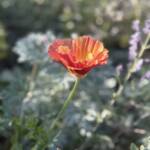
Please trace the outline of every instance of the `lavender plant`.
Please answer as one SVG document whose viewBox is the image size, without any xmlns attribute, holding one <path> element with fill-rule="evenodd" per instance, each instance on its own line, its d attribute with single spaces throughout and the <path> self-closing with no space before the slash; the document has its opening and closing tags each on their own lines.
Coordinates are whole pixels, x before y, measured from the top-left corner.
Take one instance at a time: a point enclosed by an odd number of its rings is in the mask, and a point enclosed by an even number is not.
<svg viewBox="0 0 150 150">
<path fill-rule="evenodd" d="M 129 48 L 129 62 L 127 72 L 124 79 L 123 83 L 121 83 L 118 89 L 113 95 L 113 100 L 115 101 L 117 97 L 119 97 L 123 90 L 126 83 L 130 78 L 132 74 L 140 70 L 141 70 L 142 66 L 144 62 L 148 62 L 149 58 L 144 59 L 143 57 L 144 53 L 148 50 L 150 45 L 149 46 L 150 34 L 149 29 L 150 27 L 149 20 L 146 20 L 145 23 L 143 30 L 140 28 L 140 24 L 139 20 L 135 20 L 132 25 L 133 31 L 134 29 L 134 34 L 132 35 L 131 36 L 129 43 L 130 47 Z M 143 40 L 142 37 L 144 37 L 144 41 L 141 40 Z"/>
</svg>

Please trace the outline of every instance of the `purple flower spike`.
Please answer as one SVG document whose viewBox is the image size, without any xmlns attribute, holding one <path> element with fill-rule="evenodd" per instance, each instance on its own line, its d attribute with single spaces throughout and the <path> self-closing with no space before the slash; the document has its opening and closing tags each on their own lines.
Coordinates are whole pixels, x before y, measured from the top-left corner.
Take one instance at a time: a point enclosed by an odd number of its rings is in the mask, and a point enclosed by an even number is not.
<svg viewBox="0 0 150 150">
<path fill-rule="evenodd" d="M 129 50 L 129 60 L 133 60 L 137 55 L 137 47 L 138 46 L 134 45 L 130 47 Z"/>
<path fill-rule="evenodd" d="M 146 78 L 150 80 L 150 71 L 147 71 L 145 75 L 145 79 Z"/>
<path fill-rule="evenodd" d="M 137 55 L 137 52 L 138 46 L 141 40 L 141 35 L 140 28 L 139 24 L 140 24 L 139 20 L 135 20 L 132 25 L 133 30 L 135 31 L 133 35 L 131 35 L 129 42 L 129 46 L 130 44 L 129 49 L 129 60 L 133 60 Z"/>
<path fill-rule="evenodd" d="M 150 78 L 150 71 L 147 71 L 141 78 L 138 86 L 141 88 L 142 87 L 148 84 L 149 84 Z"/>
<path fill-rule="evenodd" d="M 145 79 L 150 80 L 150 71 L 148 71 L 143 75 L 142 79 Z"/>
<path fill-rule="evenodd" d="M 140 41 L 141 41 L 141 33 L 140 32 L 136 32 L 132 35 L 131 36 L 129 43 L 130 45 L 134 45 L 132 44 L 137 43 Z"/>
<path fill-rule="evenodd" d="M 145 63 L 150 63 L 150 59 L 147 58 L 145 59 L 144 60 Z"/>
<path fill-rule="evenodd" d="M 136 56 L 137 54 L 138 44 L 139 44 L 141 40 L 141 36 L 140 32 L 137 32 L 133 34 L 130 39 L 129 44 L 130 44 L 129 51 L 129 60 L 133 60 Z"/>
<path fill-rule="evenodd" d="M 145 25 L 144 26 L 143 31 L 145 34 L 149 34 L 150 32 L 150 19 L 149 19 L 145 21 Z"/>
<path fill-rule="evenodd" d="M 134 20 L 136 21 L 133 21 L 132 25 L 132 29 L 135 31 L 139 31 L 140 29 L 140 21 L 138 20 Z"/>
</svg>

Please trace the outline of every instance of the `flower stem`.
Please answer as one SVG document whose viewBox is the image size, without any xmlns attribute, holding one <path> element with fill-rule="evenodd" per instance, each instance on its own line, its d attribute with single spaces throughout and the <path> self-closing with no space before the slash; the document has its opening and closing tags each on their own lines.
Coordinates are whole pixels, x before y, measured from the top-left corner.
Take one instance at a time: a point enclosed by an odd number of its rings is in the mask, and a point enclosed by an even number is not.
<svg viewBox="0 0 150 150">
<path fill-rule="evenodd" d="M 75 95 L 76 90 L 79 84 L 79 80 L 80 81 L 78 78 L 75 82 L 73 87 L 69 94 L 68 98 L 66 100 L 63 105 L 61 109 L 57 115 L 57 116 L 53 122 L 52 123 L 50 127 L 50 132 L 53 130 L 57 123 L 64 113 L 66 109 L 72 100 L 74 95 Z"/>
</svg>

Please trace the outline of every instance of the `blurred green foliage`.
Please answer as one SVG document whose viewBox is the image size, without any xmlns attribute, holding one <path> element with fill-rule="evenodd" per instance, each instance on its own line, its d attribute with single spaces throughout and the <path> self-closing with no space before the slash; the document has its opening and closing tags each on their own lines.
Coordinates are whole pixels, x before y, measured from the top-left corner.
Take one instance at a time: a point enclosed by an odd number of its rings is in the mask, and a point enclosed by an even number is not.
<svg viewBox="0 0 150 150">
<path fill-rule="evenodd" d="M 2 24 L 0 24 L 0 59 L 4 59 L 7 55 L 7 51 L 6 51 L 8 47 L 6 40 L 6 32 Z"/>
<path fill-rule="evenodd" d="M 128 39 L 130 28 L 129 28 L 127 33 L 125 27 L 127 28 L 133 18 L 140 18 L 145 19 L 148 15 L 148 11 L 150 7 L 150 3 L 146 0 L 128 0 L 124 1 L 120 0 L 114 1 L 116 0 L 60 0 L 28 0 L 28 2 L 25 0 L 0 0 L 0 19 L 8 30 L 12 41 L 18 37 L 22 36 L 31 31 L 44 31 L 50 29 L 56 33 L 63 34 L 63 36 L 67 36 L 73 33 L 84 34 L 92 34 L 99 38 L 105 38 L 107 43 L 107 40 L 110 45 L 117 45 L 122 47 L 126 47 Z"/>
<path fill-rule="evenodd" d="M 148 80 L 139 86 L 139 81 L 141 74 L 135 76 L 127 85 L 123 94 L 114 105 L 111 105 L 111 96 L 113 91 L 117 86 L 116 69 L 112 66 L 111 59 L 107 66 L 95 69 L 83 80 L 81 82 L 77 95 L 65 113 L 63 120 L 60 120 L 58 125 L 61 129 L 52 144 L 48 142 L 50 136 L 47 132 L 52 121 L 61 107 L 75 79 L 67 73 L 62 66 L 51 61 L 46 54 L 48 44 L 51 43 L 55 36 L 50 30 L 44 34 L 40 33 L 32 33 L 21 39 L 17 42 L 13 50 L 18 56 L 18 62 L 23 63 L 21 67 L 16 67 L 11 70 L 5 70 L 1 73 L 0 78 L 1 117 L 0 120 L 0 144 L 4 150 L 9 150 L 10 146 L 14 150 L 42 149 L 43 145 L 48 144 L 50 150 L 56 150 L 57 148 L 66 149 L 73 149 L 86 150 L 90 149 L 95 150 L 116 150 L 135 149 L 135 145 L 130 145 L 132 142 L 141 144 L 144 137 L 148 136 L 150 132 L 149 118 L 150 114 L 149 108 L 150 104 L 150 95 L 149 91 L 150 85 Z"/>
<path fill-rule="evenodd" d="M 13 64 L 13 69 L 3 68 L 0 74 L 0 150 L 42 150 L 42 146 L 47 142 L 49 145 L 48 150 L 68 149 L 87 150 L 132 150 L 136 149 L 145 150 L 149 150 L 149 140 L 144 139 L 150 135 L 150 81 L 146 80 L 142 81 L 140 79 L 144 71 L 150 70 L 149 66 L 143 67 L 140 73 L 135 73 L 131 79 L 126 85 L 123 94 L 113 106 L 110 102 L 112 93 L 118 86 L 118 78 L 114 64 L 123 63 L 127 62 L 126 53 L 129 36 L 131 32 L 130 25 L 131 21 L 135 18 L 143 19 L 149 16 L 150 2 L 146 0 L 65 0 L 0 0 L 0 60 L 9 54 L 7 50 L 17 57 L 12 57 L 17 60 L 17 64 Z M 104 40 L 107 47 L 110 47 L 110 61 L 105 67 L 94 69 L 81 83 L 77 95 L 67 110 L 63 118 L 58 124 L 61 130 L 51 145 L 49 141 L 48 129 L 52 121 L 61 107 L 70 90 L 75 79 L 69 75 L 61 65 L 52 62 L 47 55 L 47 47 L 55 38 L 62 37 L 72 37 L 83 34 L 88 34 L 92 35 L 98 39 Z M 12 63 L 10 57 L 8 57 L 7 63 Z M 120 74 L 121 81 L 125 74 Z"/>
</svg>

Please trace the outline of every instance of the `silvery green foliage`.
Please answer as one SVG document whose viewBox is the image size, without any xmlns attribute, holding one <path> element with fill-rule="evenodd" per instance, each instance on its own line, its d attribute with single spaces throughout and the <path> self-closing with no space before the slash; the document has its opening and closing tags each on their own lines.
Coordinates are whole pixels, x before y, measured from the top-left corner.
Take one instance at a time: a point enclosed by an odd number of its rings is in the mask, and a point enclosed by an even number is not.
<svg viewBox="0 0 150 150">
<path fill-rule="evenodd" d="M 36 117 L 42 120 L 45 127 L 44 128 L 48 127 L 55 116 L 64 102 L 75 79 L 71 76 L 67 72 L 60 64 L 55 63 L 50 60 L 47 54 L 47 47 L 55 36 L 48 32 L 45 34 L 33 33 L 28 35 L 24 38 L 18 41 L 15 45 L 14 50 L 18 55 L 18 62 L 26 62 L 33 65 L 31 72 L 34 70 L 35 72 L 34 74 L 30 73 L 26 73 L 22 70 L 17 68 L 12 71 L 10 76 L 10 71 L 4 71 L 1 75 L 1 79 L 5 80 L 9 83 L 3 91 L 2 94 L 3 99 L 3 104 L 5 112 L 10 117 L 16 116 L 23 115 L 27 116 L 31 114 Z M 114 70 L 110 63 L 109 65 L 105 66 L 105 70 L 102 68 L 98 68 L 94 70 L 82 81 L 78 91 L 75 99 L 66 112 L 64 118 L 64 123 L 67 128 L 74 128 L 76 125 L 77 135 L 82 138 L 90 137 L 92 135 L 92 131 L 97 122 L 102 122 L 107 117 L 111 116 L 110 110 L 106 109 L 103 110 L 103 106 L 109 101 L 106 99 L 110 98 L 111 90 L 116 84 L 114 76 Z M 67 140 L 66 136 L 73 136 L 74 133 L 69 133 L 65 129 L 62 135 L 61 133 L 57 143 L 62 143 L 61 146 L 67 144 Z M 49 36 L 49 40 L 45 41 Z M 61 136 L 63 136 L 63 142 Z M 6 93 L 9 91 L 9 94 Z M 111 72 L 107 70 L 111 70 Z"/>
<path fill-rule="evenodd" d="M 54 34 L 50 31 L 48 31 L 48 32 L 44 34 L 42 33 L 32 33 L 21 39 L 17 42 L 13 50 L 19 56 L 18 58 L 18 62 L 30 62 L 31 64 L 38 63 L 42 63 L 48 60 L 47 54 L 47 50 L 48 46 L 55 38 Z"/>
<path fill-rule="evenodd" d="M 125 90 L 124 95 L 120 97 L 115 106 L 110 105 L 112 90 L 117 87 L 117 81 L 115 75 L 115 70 L 110 61 L 109 64 L 103 67 L 98 67 L 91 71 L 81 82 L 77 93 L 73 101 L 65 113 L 63 120 L 60 121 L 61 130 L 55 139 L 52 145 L 50 144 L 51 149 L 57 147 L 70 149 L 78 148 L 82 150 L 90 149 L 95 150 L 115 150 L 113 149 L 120 150 L 125 146 L 129 147 L 132 140 L 140 140 L 136 137 L 141 137 L 150 132 L 149 124 L 148 122 L 150 113 L 149 110 L 150 103 L 149 102 L 150 96 L 149 92 L 150 84 L 145 84 L 141 83 L 139 87 L 139 79 L 136 78 L 127 84 Z M 70 90 L 75 79 L 71 76 L 67 72 L 61 65 L 51 61 L 47 54 L 47 46 L 52 42 L 52 38 L 44 44 L 39 42 L 46 34 L 48 38 L 48 33 L 45 34 L 33 33 L 18 41 L 19 47 L 16 43 L 14 50 L 18 54 L 18 58 L 25 64 L 33 64 L 30 72 L 23 68 L 15 68 L 10 71 L 6 70 L 1 73 L 0 77 L 1 81 L 0 84 L 1 91 L 0 96 L 2 99 L 3 111 L 3 115 L 1 123 L 4 127 L 3 131 L 4 135 L 7 128 L 14 129 L 14 133 L 15 135 L 20 128 L 24 131 L 22 137 L 22 144 L 25 150 L 38 147 L 40 144 L 37 142 L 44 139 L 40 137 L 46 137 L 48 128 L 63 104 Z M 18 118 L 24 116 L 26 120 L 23 125 Z M 10 132 L 9 136 L 14 136 Z M 36 141 L 32 145 L 32 140 Z M 115 144 L 119 141 L 119 145 Z"/>
<path fill-rule="evenodd" d="M 50 115 L 54 115 L 55 116 L 58 110 L 57 111 L 57 107 L 59 109 L 63 103 L 66 95 L 67 94 L 70 87 L 70 84 L 75 80 L 66 73 L 64 71 L 60 66 L 50 63 L 49 63 L 47 67 L 39 69 L 36 75 L 36 79 L 35 80 L 30 82 L 31 89 L 27 92 L 27 95 L 23 98 L 22 107 L 22 111 L 29 112 L 27 111 L 32 111 L 38 116 L 42 117 L 42 115 L 46 114 L 50 116 Z M 54 109 L 55 107 L 56 109 L 56 110 Z M 65 95 L 64 93 L 65 91 Z"/>
<path fill-rule="evenodd" d="M 25 94 L 26 94 L 27 88 L 26 76 L 27 74 L 18 68 L 14 68 L 13 71 L 5 70 L 1 73 L 0 77 L 1 81 L 1 89 L 0 96 L 2 100 L 3 110 L 3 114 L 7 119 L 7 117 L 9 118 L 13 116 L 18 115 L 20 112 L 20 106 L 22 102 L 22 100 Z"/>
<path fill-rule="evenodd" d="M 143 139 L 143 144 L 140 148 L 140 150 L 150 150 L 150 137 L 147 137 Z"/>
<path fill-rule="evenodd" d="M 150 137 L 147 137 L 143 139 L 142 142 L 143 144 L 139 146 L 139 149 L 138 146 L 136 146 L 133 142 L 130 146 L 130 150 L 150 150 Z"/>
<path fill-rule="evenodd" d="M 133 143 L 131 143 L 130 148 L 130 150 L 138 150 L 138 147 Z"/>
</svg>

